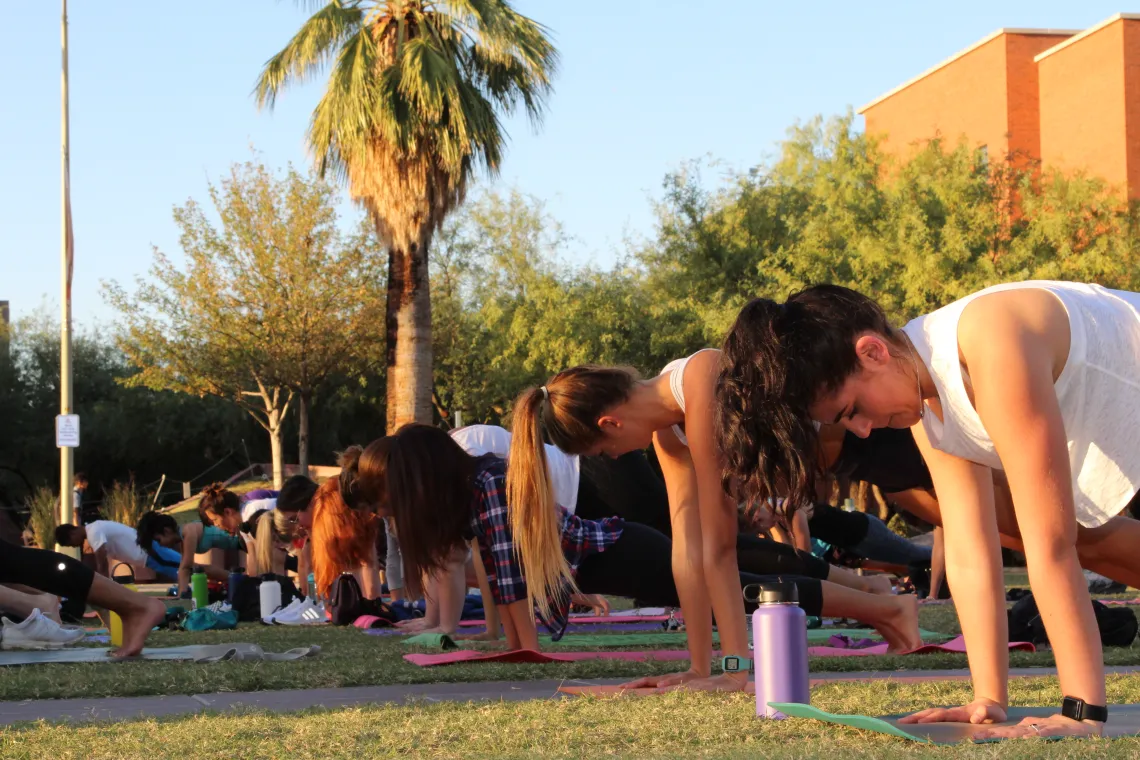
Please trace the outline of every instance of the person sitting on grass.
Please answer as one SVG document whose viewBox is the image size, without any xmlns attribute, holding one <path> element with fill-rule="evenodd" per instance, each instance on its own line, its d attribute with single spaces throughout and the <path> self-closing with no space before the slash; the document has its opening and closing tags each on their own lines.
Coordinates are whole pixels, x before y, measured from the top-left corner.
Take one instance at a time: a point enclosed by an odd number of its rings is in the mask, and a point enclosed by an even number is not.
<svg viewBox="0 0 1140 760">
<path fill-rule="evenodd" d="M 214 548 L 238 548 L 237 545 L 218 545 L 218 534 L 229 536 L 223 531 L 207 534 L 202 522 L 193 522 L 180 526 L 173 516 L 153 511 L 144 514 L 136 527 L 137 543 L 147 553 L 150 560 L 157 563 L 164 562 L 162 549 L 172 550 L 180 555 L 180 562 L 177 571 L 178 597 L 187 598 L 190 591 L 190 581 L 195 565 L 194 558 L 196 553 L 204 553 Z M 224 567 L 213 565 L 206 565 L 201 568 L 210 580 L 228 581 L 228 573 Z"/>
<path fill-rule="evenodd" d="M 152 545 L 153 553 L 148 553 L 139 545 L 137 531 L 132 527 L 108 520 L 98 520 L 82 526 L 60 525 L 55 532 L 56 541 L 59 545 L 69 547 L 82 547 L 86 541 L 95 558 L 97 573 L 110 577 L 114 569 L 111 563 L 125 563 L 135 572 L 145 567 L 150 569 L 163 580 L 176 580 L 181 558 L 178 552 L 156 544 Z"/>
</svg>

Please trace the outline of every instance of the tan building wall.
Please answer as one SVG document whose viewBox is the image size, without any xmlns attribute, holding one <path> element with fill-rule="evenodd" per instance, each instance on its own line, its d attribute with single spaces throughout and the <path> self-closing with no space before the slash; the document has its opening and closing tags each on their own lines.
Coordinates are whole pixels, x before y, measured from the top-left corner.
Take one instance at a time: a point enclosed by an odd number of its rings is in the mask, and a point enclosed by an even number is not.
<svg viewBox="0 0 1140 760">
<path fill-rule="evenodd" d="M 974 146 L 985 146 L 992 157 L 1004 156 L 1011 151 L 1036 157 L 1039 151 L 1038 81 L 1033 57 L 1072 36 L 1071 31 L 999 30 L 985 39 L 864 107 L 859 112 L 864 115 L 867 133 L 881 136 L 883 150 L 904 160 L 931 138 L 941 135 L 952 148 L 963 135 Z"/>
<path fill-rule="evenodd" d="M 1130 185 L 1133 197 L 1140 187 L 1136 181 L 1140 165 L 1134 156 L 1137 145 L 1137 118 L 1129 119 L 1129 110 L 1135 114 L 1140 107 L 1135 76 L 1126 76 L 1130 68 L 1134 72 L 1140 57 L 1138 22 L 1120 19 L 1091 30 L 1037 57 L 1040 83 L 1041 157 L 1043 165 L 1066 171 L 1085 171 L 1118 186 Z"/>
</svg>

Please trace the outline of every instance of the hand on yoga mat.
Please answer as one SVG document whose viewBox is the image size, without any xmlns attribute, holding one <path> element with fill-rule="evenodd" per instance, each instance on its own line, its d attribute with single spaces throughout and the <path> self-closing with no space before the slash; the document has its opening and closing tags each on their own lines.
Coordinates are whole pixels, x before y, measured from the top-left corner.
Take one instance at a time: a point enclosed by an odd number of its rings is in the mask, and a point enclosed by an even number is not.
<svg viewBox="0 0 1140 760">
<path fill-rule="evenodd" d="M 689 669 L 688 671 L 677 673 L 643 677 L 620 685 L 624 688 L 629 689 L 674 687 L 688 682 L 706 677 Z"/>
<path fill-rule="evenodd" d="M 930 708 L 899 719 L 900 724 L 953 722 L 978 724 L 997 723 L 1005 721 L 1007 717 L 1007 713 L 1004 707 L 997 703 L 986 699 L 979 699 L 963 707 L 945 708 Z"/>
<path fill-rule="evenodd" d="M 418 633 L 425 632 L 430 627 L 426 618 L 414 618 L 412 619 L 400 621 L 395 623 L 395 627 L 406 633 Z"/>
<path fill-rule="evenodd" d="M 607 616 L 610 612 L 610 606 L 608 601 L 604 596 L 596 594 L 576 594 L 571 596 L 571 604 L 575 606 L 587 607 L 591 608 L 593 616 Z"/>
<path fill-rule="evenodd" d="M 748 673 L 726 673 L 715 676 L 693 679 L 679 685 L 660 687 L 656 690 L 659 694 L 675 690 L 725 692 L 737 692 L 746 690 L 748 683 Z"/>
<path fill-rule="evenodd" d="M 1016 725 L 997 727 L 980 731 L 971 738 L 978 740 L 983 739 L 1006 738 L 1087 737 L 1100 735 L 1102 725 L 1091 721 L 1081 722 L 1058 714 L 1046 718 L 1028 717 Z"/>
</svg>

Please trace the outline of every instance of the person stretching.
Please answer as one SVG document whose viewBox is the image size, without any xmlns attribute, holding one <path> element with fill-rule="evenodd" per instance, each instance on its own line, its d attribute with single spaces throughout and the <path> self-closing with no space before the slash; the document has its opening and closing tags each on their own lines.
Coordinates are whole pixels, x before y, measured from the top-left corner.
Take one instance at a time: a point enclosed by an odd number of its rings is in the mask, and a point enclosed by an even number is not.
<svg viewBox="0 0 1140 760">
<path fill-rule="evenodd" d="M 97 573 L 110 577 L 113 571 L 112 562 L 126 564 L 136 571 L 145 567 L 151 570 L 163 580 L 176 580 L 181 562 L 181 555 L 176 551 L 157 544 L 152 545 L 153 553 L 149 553 L 140 546 L 135 528 L 108 520 L 97 520 L 81 526 L 61 525 L 57 527 L 55 534 L 57 544 L 69 547 L 81 547 L 87 543 L 95 557 Z"/>
<path fill-rule="evenodd" d="M 727 457 L 726 472 L 749 498 L 763 500 L 788 487 L 793 503 L 808 501 L 819 467 L 817 423 L 840 424 L 861 437 L 880 427 L 910 427 L 941 502 L 948 581 L 957 592 L 957 609 L 968 651 L 975 694 L 970 705 L 924 710 L 905 722 L 1000 722 L 1007 716 L 1008 634 L 993 472 L 1002 471 L 1008 481 L 1032 587 L 1053 650 L 1065 699 L 1060 714 L 1011 727 L 983 730 L 981 736 L 1058 736 L 1099 734 L 1105 715 L 1105 682 L 1101 643 L 1077 549 L 1078 525 L 1097 532 L 1123 511 L 1140 488 L 1140 450 L 1134 443 L 1140 420 L 1140 295 L 1080 283 L 1022 282 L 985 289 L 896 329 L 876 302 L 845 287 L 823 285 L 809 288 L 780 303 L 758 298 L 744 307 L 726 340 L 724 366 L 718 383 L 719 437 Z"/>
<path fill-rule="evenodd" d="M 738 555 L 739 535 L 737 502 L 729 497 L 721 482 L 721 458 L 713 433 L 713 390 L 719 351 L 706 350 L 666 366 L 659 376 L 643 381 L 631 368 L 584 366 L 561 371 L 541 387 L 522 392 L 515 404 L 512 419 L 513 435 L 507 497 L 512 504 L 550 504 L 552 498 L 543 461 L 542 429 L 559 449 L 572 454 L 618 456 L 653 445 L 665 479 L 672 527 L 672 569 L 687 630 L 692 668 L 684 673 L 650 677 L 633 683 L 639 686 L 676 686 L 712 690 L 741 690 L 747 682 L 747 673 L 731 673 L 710 677 L 712 618 L 714 613 L 725 655 L 749 656 Z M 766 575 L 809 574 L 824 582 L 822 586 L 821 614 L 872 621 L 896 651 L 918 647 L 917 600 L 912 596 L 891 596 L 888 578 L 878 587 L 869 586 L 870 581 L 787 546 L 765 541 L 753 561 L 766 563 Z M 557 554 L 557 532 L 546 508 L 535 521 L 521 521 L 522 510 L 515 513 L 511 524 L 525 564 L 532 595 L 544 592 L 566 581 L 567 569 Z"/>
</svg>

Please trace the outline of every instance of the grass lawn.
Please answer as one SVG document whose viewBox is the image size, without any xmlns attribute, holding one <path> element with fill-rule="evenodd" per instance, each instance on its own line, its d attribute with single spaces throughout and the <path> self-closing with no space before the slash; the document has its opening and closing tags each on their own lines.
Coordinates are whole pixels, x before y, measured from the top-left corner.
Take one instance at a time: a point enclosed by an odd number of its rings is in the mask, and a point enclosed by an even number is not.
<svg viewBox="0 0 1140 760">
<path fill-rule="evenodd" d="M 317 643 L 323 653 L 313 660 L 279 663 L 219 663 L 205 666 L 186 662 L 152 662 L 49 665 L 7 668 L 0 680 L 0 700 L 200 693 L 391 684 L 561 678 L 635 677 L 640 675 L 671 672 L 688 667 L 684 661 L 658 663 L 601 661 L 540 665 L 472 664 L 423 669 L 403 661 L 402 655 L 412 650 L 402 644 L 399 637 L 368 636 L 356 629 L 325 627 L 304 629 L 244 624 L 236 631 L 191 633 L 185 632 L 160 632 L 151 635 L 150 646 L 178 646 L 188 644 L 254 642 L 271 652 Z M 812 671 L 843 671 L 962 668 L 967 666 L 964 654 L 881 657 L 812 658 Z M 920 607 L 921 627 L 950 634 L 959 632 L 953 605 Z M 1051 652 L 1013 653 L 1010 665 L 1018 667 L 1053 665 Z M 1140 665 L 1140 653 L 1129 649 L 1108 649 L 1105 662 L 1114 665 Z"/>
<path fill-rule="evenodd" d="M 676 694 L 645 698 L 573 699 L 516 703 L 421 703 L 403 707 L 381 706 L 288 714 L 247 713 L 70 726 L 32 724 L 0 731 L 0 756 L 7 758 L 309 758 L 429 757 L 434 758 L 506 757 L 570 757 L 845 758 L 1120 758 L 1140 756 L 1140 739 L 1053 741 L 1023 740 L 1000 744 L 936 747 L 812 721 L 764 721 L 754 718 L 754 701 L 744 695 Z M 937 703 L 960 703 L 968 699 L 968 684 L 831 684 L 813 689 L 812 704 L 829 711 L 887 715 Z M 1058 686 L 1055 679 L 1018 680 L 1011 685 L 1011 703 L 1026 705 L 1055 703 Z M 1140 701 L 1140 677 L 1113 677 L 1108 684 L 1109 699 L 1115 703 Z"/>
</svg>

